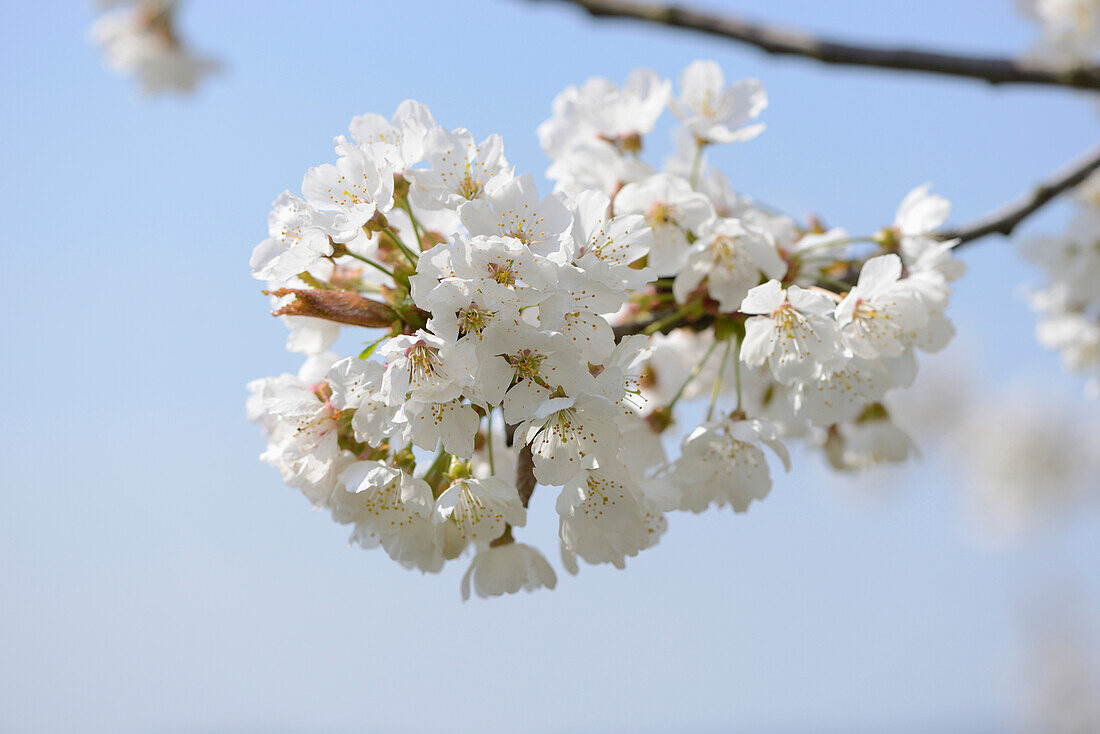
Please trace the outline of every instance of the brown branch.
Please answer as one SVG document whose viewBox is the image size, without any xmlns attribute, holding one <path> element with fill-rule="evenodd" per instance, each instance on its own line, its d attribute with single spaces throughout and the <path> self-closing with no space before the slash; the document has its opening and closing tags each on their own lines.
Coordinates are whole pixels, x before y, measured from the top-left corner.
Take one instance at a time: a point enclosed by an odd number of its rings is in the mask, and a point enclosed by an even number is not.
<svg viewBox="0 0 1100 734">
<path fill-rule="evenodd" d="M 991 234 L 1009 235 L 1028 217 L 1063 192 L 1076 186 L 1085 180 L 1091 173 L 1100 168 L 1100 144 L 1035 186 L 1032 190 L 1013 201 L 959 228 L 940 231 L 937 235 L 945 239 L 961 239 L 960 246 Z"/>
<path fill-rule="evenodd" d="M 871 46 L 822 38 L 798 30 L 748 21 L 731 15 L 710 12 L 681 5 L 638 2 L 631 0 L 558 0 L 579 6 L 595 17 L 626 18 L 696 31 L 750 45 L 772 54 L 811 58 L 824 63 L 891 69 L 978 79 L 994 84 L 1014 83 L 1051 85 L 1094 90 L 1100 89 L 1100 67 L 1090 65 L 1071 69 L 1058 68 L 1033 61 L 1003 57 L 986 57 L 912 49 Z"/>
<path fill-rule="evenodd" d="M 368 299 L 352 291 L 280 288 L 274 291 L 265 291 L 263 293 L 280 297 L 293 295 L 296 299 L 271 313 L 275 315 L 304 316 L 324 319 L 340 323 L 373 328 L 386 328 L 399 318 L 398 314 L 386 304 Z"/>
</svg>

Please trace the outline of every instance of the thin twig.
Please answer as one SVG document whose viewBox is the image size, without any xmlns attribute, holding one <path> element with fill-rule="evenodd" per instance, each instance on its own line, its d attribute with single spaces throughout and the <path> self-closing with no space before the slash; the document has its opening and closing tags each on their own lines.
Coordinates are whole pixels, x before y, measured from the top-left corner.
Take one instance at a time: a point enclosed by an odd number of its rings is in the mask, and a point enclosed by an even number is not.
<svg viewBox="0 0 1100 734">
<path fill-rule="evenodd" d="M 1029 192 L 1009 203 L 959 228 L 940 231 L 937 235 L 945 239 L 961 239 L 961 245 L 995 233 L 1008 236 L 1028 217 L 1063 192 L 1081 183 L 1094 171 L 1100 168 L 1100 144 L 1087 153 L 1038 184 Z"/>
<path fill-rule="evenodd" d="M 706 11 L 681 5 L 617 0 L 559 0 L 579 6 L 595 17 L 613 17 L 633 19 L 696 31 L 751 45 L 775 55 L 790 55 L 814 59 L 826 63 L 892 69 L 978 79 L 993 84 L 1039 84 L 1100 90 L 1100 67 L 1093 65 L 1064 69 L 1034 61 L 1004 57 L 986 57 L 915 49 L 872 46 L 823 38 L 801 31 L 774 25 L 753 22 L 731 15 Z"/>
</svg>

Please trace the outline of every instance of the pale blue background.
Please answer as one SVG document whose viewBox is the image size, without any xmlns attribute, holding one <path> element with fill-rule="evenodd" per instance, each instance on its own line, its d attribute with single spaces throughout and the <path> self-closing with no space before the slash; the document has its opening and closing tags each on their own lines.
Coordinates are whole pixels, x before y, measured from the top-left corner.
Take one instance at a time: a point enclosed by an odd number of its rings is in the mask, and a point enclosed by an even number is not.
<svg viewBox="0 0 1100 734">
<path fill-rule="evenodd" d="M 382 554 L 347 549 L 344 531 L 309 506 L 256 458 L 264 442 L 242 414 L 246 380 L 297 368 L 246 264 L 275 194 L 298 185 L 306 167 L 332 159 L 331 141 L 358 112 L 389 112 L 407 96 L 425 101 L 443 124 L 503 134 L 509 159 L 523 172 L 546 169 L 534 132 L 560 88 L 599 73 L 618 80 L 643 64 L 672 77 L 694 58 L 715 58 L 731 76 L 758 75 L 770 89 L 766 134 L 719 157 L 738 187 L 801 215 L 813 210 L 858 232 L 884 225 L 906 190 L 929 179 L 956 204 L 958 222 L 1002 202 L 1091 144 L 1097 134 L 1097 103 L 1074 94 L 780 61 L 712 39 L 632 24 L 593 22 L 569 7 L 505 0 L 458 2 L 186 2 L 183 25 L 197 46 L 223 55 L 228 70 L 190 99 L 141 100 L 133 83 L 106 70 L 86 38 L 93 10 L 80 2 L 6 2 L 0 32 L 0 202 L 3 206 L 5 405 L 0 417 L 0 732 L 577 731 L 581 732 L 1012 731 L 1026 680 L 1020 669 L 1021 604 L 1052 577 L 1071 579 L 1093 610 L 1100 608 L 1097 513 L 1072 519 L 1008 552 L 983 550 L 965 533 L 951 474 L 923 469 L 906 482 L 859 493 L 840 490 L 809 457 L 747 515 L 673 516 L 666 539 L 619 571 L 587 567 L 551 592 L 462 605 L 458 591 L 462 562 L 435 579 L 403 571 Z M 728 4 L 749 13 L 868 38 L 1010 53 L 1027 47 L 1035 33 L 1006 0 L 746 1 Z M 1080 395 L 1080 389 L 1032 339 L 1032 318 L 1014 288 L 1034 276 L 1002 239 L 991 239 L 964 253 L 973 273 L 959 287 L 952 314 L 995 385 L 1031 376 L 1040 395 Z M 539 492 L 524 535 L 555 557 L 552 495 Z M 1057 229 L 1067 210 L 1054 208 L 1030 227 Z"/>
</svg>

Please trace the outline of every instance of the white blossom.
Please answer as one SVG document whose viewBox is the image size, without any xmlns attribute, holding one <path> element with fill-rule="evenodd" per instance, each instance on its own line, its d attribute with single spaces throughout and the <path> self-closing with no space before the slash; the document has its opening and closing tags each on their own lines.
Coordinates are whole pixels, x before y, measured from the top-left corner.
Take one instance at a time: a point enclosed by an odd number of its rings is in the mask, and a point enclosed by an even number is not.
<svg viewBox="0 0 1100 734">
<path fill-rule="evenodd" d="M 560 536 L 563 562 L 573 574 L 578 570 L 574 559 L 578 556 L 590 564 L 610 563 L 619 568 L 625 567 L 625 558 L 656 544 L 667 525 L 662 513 L 647 498 L 627 469 L 611 461 L 601 466 L 581 469 L 568 481 L 558 498 L 556 506 L 560 519 Z"/>
<path fill-rule="evenodd" d="M 922 328 L 929 322 L 929 312 L 917 292 L 906 281 L 901 279 L 902 263 L 898 255 L 888 254 L 869 259 L 862 267 L 857 284 L 836 307 L 836 318 L 844 345 L 858 356 L 868 359 L 900 356 L 907 348 L 909 334 Z"/>
<path fill-rule="evenodd" d="M 561 201 L 552 193 L 540 201 L 532 175 L 525 174 L 500 185 L 484 196 L 462 204 L 459 209 L 461 221 L 471 235 L 495 235 L 515 239 L 535 253 L 544 256 L 557 253 L 562 245 L 562 239 L 571 222 L 570 214 Z"/>
<path fill-rule="evenodd" d="M 281 283 L 289 282 L 303 272 L 311 272 L 325 280 L 333 268 L 328 259 L 333 255 L 334 250 L 326 230 L 331 227 L 330 218 L 315 211 L 307 202 L 285 190 L 273 204 L 268 217 L 268 237 L 255 247 L 250 263 L 254 277 L 270 282 Z"/>
<path fill-rule="evenodd" d="M 521 503 L 516 487 L 496 477 L 459 479 L 441 494 L 436 502 L 433 519 L 443 532 L 443 546 L 445 557 L 456 557 L 468 543 L 485 545 L 501 537 L 507 526 L 522 527 L 526 522 L 526 509 Z"/>
<path fill-rule="evenodd" d="M 438 571 L 442 567 L 443 559 L 438 538 L 431 520 L 433 505 L 431 490 L 425 482 L 410 476 L 402 470 L 377 462 L 366 461 L 355 463 L 342 474 L 341 482 L 347 489 L 346 493 L 339 495 L 333 513 L 338 522 L 356 525 L 353 539 L 367 547 L 380 544 L 394 560 L 406 566 L 428 572 Z"/>
<path fill-rule="evenodd" d="M 745 226 L 740 220 L 726 218 L 713 220 L 702 228 L 698 240 L 691 246 L 686 267 L 676 275 L 673 290 L 677 302 L 684 303 L 692 292 L 705 281 L 708 295 L 718 302 L 720 309 L 729 312 L 737 310 L 750 289 L 764 280 L 778 279 L 785 275 L 787 268 L 771 238 L 759 230 Z"/>
<path fill-rule="evenodd" d="M 893 229 L 897 236 L 900 255 L 908 268 L 918 270 L 932 270 L 938 272 L 948 281 L 956 280 L 965 273 L 965 265 L 953 258 L 951 252 L 957 241 L 942 242 L 934 233 L 946 220 L 950 212 L 950 203 L 942 197 L 930 193 L 931 185 L 925 184 L 915 188 L 906 195 L 896 212 Z"/>
<path fill-rule="evenodd" d="M 462 595 L 494 596 L 557 584 L 546 558 L 512 535 L 526 526 L 529 493 L 556 492 L 562 564 L 575 574 L 578 560 L 624 567 L 626 558 L 654 545 L 667 527 L 666 512 L 728 505 L 739 513 L 771 491 L 768 450 L 790 468 L 786 442 L 800 439 L 845 471 L 904 459 L 914 448 L 883 407 L 891 391 L 912 385 L 919 371 L 915 350 L 941 350 L 954 332 L 946 312 L 960 266 L 936 233 L 948 214 L 947 202 L 920 186 L 905 199 L 892 225 L 869 239 L 796 221 L 737 192 L 703 154 L 710 143 L 750 138 L 762 128 L 751 123 L 767 103 L 762 87 L 752 79 L 727 85 L 717 65 L 699 62 L 684 72 L 681 98 L 672 103 L 685 123 L 678 150 L 660 174 L 642 159 L 643 140 L 669 101 L 671 85 L 651 71 L 635 72 L 622 87 L 600 79 L 562 92 L 540 134 L 558 187 L 541 198 L 531 175 L 512 171 L 494 134 L 477 146 L 468 130 L 441 128 L 425 105 L 407 99 L 390 119 L 370 112 L 351 121 L 351 140 L 336 137 L 337 161 L 307 171 L 300 196 L 284 191 L 269 214 L 268 236 L 252 253 L 253 276 L 268 283 L 274 309 L 290 330 L 288 349 L 308 355 L 300 373 L 250 382 L 247 414 L 268 436 L 263 458 L 339 524 L 351 526 L 353 544 L 383 550 L 401 565 L 431 573 L 469 550 L 474 556 L 462 582 Z M 1094 260 L 1082 235 L 1032 249 L 1053 282 L 1034 296 L 1046 339 L 1084 368 L 1096 370 Z M 331 352 L 341 335 L 362 345 L 343 360 Z M 689 403 L 709 397 L 705 423 Z"/>
<path fill-rule="evenodd" d="M 349 127 L 352 139 L 361 146 L 368 146 L 380 143 L 389 146 L 393 152 L 392 163 L 397 171 L 404 171 L 424 159 L 428 135 L 439 128 L 428 107 L 414 100 L 406 100 L 400 104 L 390 121 L 375 113 L 369 113 L 353 118 Z"/>
<path fill-rule="evenodd" d="M 304 176 L 302 184 L 303 198 L 317 211 L 328 214 L 332 217 L 331 233 L 345 237 L 355 233 L 377 213 L 386 213 L 393 205 L 393 182 L 394 162 L 389 156 L 390 148 L 381 146 L 366 147 L 356 146 L 344 141 L 337 145 L 339 156 L 336 164 L 325 164 L 311 168 Z"/>
<path fill-rule="evenodd" d="M 620 435 L 615 419 L 615 410 L 612 403 L 599 396 L 582 396 L 577 398 L 569 397 L 553 397 L 542 404 L 531 419 L 521 425 L 518 432 L 531 447 L 534 460 L 534 474 L 541 484 L 560 485 L 576 475 L 590 457 L 605 464 L 613 462 L 617 455 Z"/>
<path fill-rule="evenodd" d="M 746 512 L 751 501 L 763 499 L 769 492 L 772 482 L 767 462 L 761 446 L 768 446 L 781 460 L 786 470 L 790 468 L 789 455 L 775 428 L 758 420 L 723 420 L 702 424 L 686 437 L 681 448 L 681 456 L 670 469 L 670 479 L 680 491 L 680 509 L 699 513 L 712 505 L 720 507 L 729 505 L 737 512 Z"/>
<path fill-rule="evenodd" d="M 763 314 L 749 319 L 745 324 L 745 337 L 739 354 L 743 362 L 753 368 L 768 363 L 777 380 L 786 384 L 810 380 L 837 364 L 840 345 L 836 322 L 833 318 L 834 302 L 825 295 L 794 286 L 784 290 L 778 280 L 771 280 L 750 290 L 741 305 L 741 311 L 747 314 Z"/>
<path fill-rule="evenodd" d="M 539 588 L 554 589 L 557 582 L 556 575 L 544 556 L 534 547 L 522 543 L 510 542 L 479 550 L 472 560 L 469 568 L 463 577 L 461 588 L 464 602 L 470 598 L 471 584 L 479 597 L 485 598 L 515 593 L 520 590 L 533 591 Z"/>
<path fill-rule="evenodd" d="M 594 140 L 604 140 L 612 143 L 631 144 L 631 138 L 643 136 L 651 131 L 656 121 L 668 103 L 671 93 L 671 83 L 660 79 L 656 73 L 647 69 L 636 69 L 621 87 L 604 78 L 592 78 L 579 87 L 569 86 L 553 100 L 553 117 L 538 126 L 538 137 L 546 154 L 554 160 L 582 143 Z"/>
<path fill-rule="evenodd" d="M 751 139 L 763 131 L 764 124 L 746 124 L 758 116 L 767 105 L 767 96 L 762 84 L 757 79 L 742 79 L 727 85 L 721 68 L 717 63 L 709 61 L 696 61 L 686 68 L 680 78 L 681 96 L 671 101 L 671 108 L 696 138 L 704 143 L 727 143 Z"/>
<path fill-rule="evenodd" d="M 497 134 L 476 145 L 472 136 L 465 128 L 451 131 L 435 128 L 428 136 L 425 147 L 428 169 L 407 171 L 411 182 L 410 197 L 417 206 L 426 209 L 450 208 L 457 209 L 460 204 L 477 199 L 510 180 L 513 175 L 503 154 L 503 142 Z"/>
<path fill-rule="evenodd" d="M 658 174 L 641 181 L 625 185 L 616 198 L 616 212 L 642 214 L 646 224 L 652 229 L 652 240 L 647 262 L 659 276 L 674 276 L 685 266 L 689 253 L 688 234 L 693 234 L 714 216 L 713 205 L 705 196 L 694 191 L 686 180 L 666 174 Z"/>
</svg>

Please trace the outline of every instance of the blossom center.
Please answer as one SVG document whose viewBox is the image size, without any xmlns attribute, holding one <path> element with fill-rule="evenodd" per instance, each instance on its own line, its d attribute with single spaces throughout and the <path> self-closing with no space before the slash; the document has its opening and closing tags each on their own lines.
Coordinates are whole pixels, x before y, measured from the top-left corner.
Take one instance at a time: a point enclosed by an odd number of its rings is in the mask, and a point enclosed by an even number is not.
<svg viewBox="0 0 1100 734">
<path fill-rule="evenodd" d="M 429 347 L 425 342 L 419 342 L 407 350 L 406 355 L 410 366 L 411 378 L 414 383 L 425 382 L 438 376 L 441 365 L 437 348 Z"/>
<path fill-rule="evenodd" d="M 645 217 L 648 223 L 652 226 L 666 225 L 673 223 L 672 214 L 672 208 L 668 203 L 657 201 L 652 204 L 647 211 Z"/>
<path fill-rule="evenodd" d="M 487 266 L 490 278 L 497 283 L 506 286 L 514 286 L 516 281 L 516 276 L 514 271 L 511 267 L 511 263 L 504 264 L 496 263 L 489 263 Z"/>
<path fill-rule="evenodd" d="M 478 308 L 475 304 L 471 304 L 468 308 L 464 309 L 459 312 L 459 329 L 462 334 L 475 333 L 479 335 L 491 321 L 496 312 L 490 310 Z"/>
<path fill-rule="evenodd" d="M 483 185 L 472 176 L 471 169 L 471 164 L 467 161 L 463 177 L 458 187 L 458 191 L 461 196 L 469 200 L 472 200 L 479 197 L 483 190 Z"/>
<path fill-rule="evenodd" d="M 524 349 L 519 351 L 509 359 L 517 375 L 521 379 L 529 379 L 533 380 L 539 377 L 541 365 L 545 358 L 545 355 L 528 349 Z"/>
</svg>

